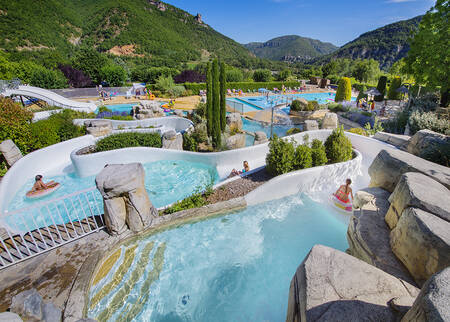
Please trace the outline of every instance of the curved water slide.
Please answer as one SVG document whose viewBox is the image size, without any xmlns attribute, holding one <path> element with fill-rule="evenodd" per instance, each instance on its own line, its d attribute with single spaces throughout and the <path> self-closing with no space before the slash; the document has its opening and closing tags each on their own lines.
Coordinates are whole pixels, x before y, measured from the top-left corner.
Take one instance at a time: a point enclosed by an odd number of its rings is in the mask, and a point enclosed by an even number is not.
<svg viewBox="0 0 450 322">
<path fill-rule="evenodd" d="M 88 103 L 71 100 L 53 92 L 52 91 L 36 87 L 25 85 L 20 85 L 14 88 L 6 88 L 1 94 L 5 96 L 24 96 L 30 98 L 36 98 L 46 102 L 50 105 L 60 107 L 64 109 L 71 109 L 83 112 L 94 112 L 97 108 L 96 103 Z"/>
</svg>

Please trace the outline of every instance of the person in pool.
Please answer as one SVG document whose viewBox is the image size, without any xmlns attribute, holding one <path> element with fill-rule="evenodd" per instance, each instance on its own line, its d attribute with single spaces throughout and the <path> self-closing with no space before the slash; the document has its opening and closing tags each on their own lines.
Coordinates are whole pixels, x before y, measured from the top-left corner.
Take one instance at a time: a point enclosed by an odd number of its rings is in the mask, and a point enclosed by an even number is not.
<svg viewBox="0 0 450 322">
<path fill-rule="evenodd" d="M 242 171 L 238 171 L 235 169 L 232 170 L 229 176 L 230 177 L 236 176 L 250 171 L 250 169 L 249 165 L 247 161 L 244 161 L 243 163 L 243 167 Z"/>
<path fill-rule="evenodd" d="M 44 183 L 42 179 L 43 179 L 43 176 L 41 175 L 36 175 L 35 178 L 35 182 L 31 191 L 37 191 L 44 190 L 50 188 L 50 184 L 51 186 L 54 182 L 55 181 L 51 181 L 47 183 Z"/>
<path fill-rule="evenodd" d="M 338 189 L 333 195 L 339 200 L 344 203 L 348 203 L 350 202 L 349 197 L 350 194 L 353 201 L 353 196 L 352 189 L 350 186 L 352 182 L 351 179 L 346 179 L 346 183 L 345 185 L 341 185 Z"/>
</svg>

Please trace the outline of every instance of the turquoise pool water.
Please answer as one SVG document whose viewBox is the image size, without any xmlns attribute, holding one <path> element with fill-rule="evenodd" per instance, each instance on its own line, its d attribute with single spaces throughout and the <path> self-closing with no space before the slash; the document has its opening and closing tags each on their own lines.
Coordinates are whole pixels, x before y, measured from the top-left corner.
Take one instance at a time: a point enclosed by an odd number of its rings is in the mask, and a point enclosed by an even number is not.
<svg viewBox="0 0 450 322">
<path fill-rule="evenodd" d="M 121 247 L 119 259 L 105 278 L 90 289 L 88 317 L 104 321 L 285 321 L 290 282 L 296 270 L 313 245 L 322 244 L 344 251 L 347 247 L 346 234 L 348 219 L 313 201 L 307 197 L 297 195 L 251 207 L 239 212 L 183 226 L 141 239 L 134 244 Z M 134 255 L 129 269 L 124 263 L 126 249 Z M 111 283 L 119 274 L 124 274 L 117 284 Z M 98 292 L 106 291 L 103 296 Z"/>
<path fill-rule="evenodd" d="M 105 106 L 113 112 L 125 112 L 130 113 L 132 109 L 133 106 L 137 105 L 137 103 L 134 103 L 130 104 L 123 104 L 107 105 Z M 97 110 L 96 109 L 95 113 L 98 113 L 98 107 Z"/>
<path fill-rule="evenodd" d="M 182 199 L 192 194 L 198 189 L 204 189 L 206 186 L 219 180 L 217 171 L 214 167 L 203 164 L 180 160 L 175 161 L 160 161 L 143 164 L 146 173 L 145 182 L 146 189 L 152 202 L 155 207 L 162 207 Z M 61 188 L 48 196 L 41 198 L 32 200 L 25 198 L 25 193 L 31 189 L 34 181 L 32 177 L 16 194 L 8 206 L 8 211 L 32 206 L 50 200 L 93 187 L 95 187 L 95 176 L 80 178 L 74 172 L 69 174 L 56 176 L 44 176 L 44 182 L 53 180 L 62 184 Z M 35 211 L 35 217 L 39 220 L 43 220 L 48 217 L 46 209 L 43 210 L 38 207 Z M 99 192 L 95 190 L 95 196 L 89 196 L 88 200 L 81 200 L 81 204 L 91 203 L 95 206 L 95 197 L 101 201 Z M 20 225 L 17 229 L 22 230 L 24 228 L 22 220 L 17 223 L 13 214 L 12 218 L 7 218 L 7 222 L 11 224 L 15 223 Z M 76 200 L 75 206 L 69 203 L 67 206 L 71 209 L 79 207 L 80 201 Z M 34 227 L 31 218 L 27 218 L 27 223 L 30 227 Z M 63 217 L 66 211 L 62 211 Z"/>
<path fill-rule="evenodd" d="M 243 122 L 243 130 L 245 131 L 252 132 L 261 131 L 265 132 L 268 138 L 270 137 L 271 130 L 270 125 L 267 126 L 260 122 L 256 121 L 249 120 L 245 118 L 242 118 Z M 302 129 L 302 125 L 274 125 L 273 128 L 273 134 L 275 134 L 279 137 L 287 136 L 286 135 L 286 133 L 290 128 L 295 127 L 301 129 Z"/>
</svg>

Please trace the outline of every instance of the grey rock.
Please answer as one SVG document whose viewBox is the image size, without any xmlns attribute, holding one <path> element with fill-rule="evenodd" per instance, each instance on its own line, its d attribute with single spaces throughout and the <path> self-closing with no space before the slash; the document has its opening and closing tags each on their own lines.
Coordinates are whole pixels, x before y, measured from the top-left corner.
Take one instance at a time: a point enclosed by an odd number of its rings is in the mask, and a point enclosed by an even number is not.
<svg viewBox="0 0 450 322">
<path fill-rule="evenodd" d="M 441 184 L 426 175 L 416 172 L 410 172 L 402 175 L 402 176 L 394 191 L 390 197 L 389 200 L 391 204 L 385 219 L 391 229 L 394 229 L 404 209 L 409 207 L 413 207 L 421 209 L 436 215 L 450 223 L 450 191 Z"/>
<path fill-rule="evenodd" d="M 377 132 L 374 136 L 374 138 L 378 140 L 386 143 L 391 144 L 402 150 L 406 151 L 407 148 L 411 137 L 406 135 L 402 135 L 383 132 Z"/>
<path fill-rule="evenodd" d="M 317 121 L 313 120 L 306 120 L 305 122 L 304 131 L 320 130 L 319 129 L 319 125 Z"/>
<path fill-rule="evenodd" d="M 164 140 L 165 139 L 169 139 L 170 140 L 175 139 L 177 134 L 175 130 L 168 130 L 170 131 L 166 131 L 163 135 Z"/>
<path fill-rule="evenodd" d="M 86 127 L 86 132 L 89 134 L 95 136 L 93 137 L 98 137 L 105 136 L 111 133 L 113 128 L 111 120 L 90 120 L 83 122 Z"/>
<path fill-rule="evenodd" d="M 14 313 L 10 312 L 3 312 L 1 313 L 0 314 L 0 322 L 20 322 L 24 321 L 20 318 L 20 316 Z"/>
<path fill-rule="evenodd" d="M 31 289 L 20 293 L 13 297 L 11 303 L 10 310 L 15 313 L 19 314 L 20 316 L 24 318 L 28 321 L 42 321 L 42 298 L 36 289 Z"/>
<path fill-rule="evenodd" d="M 394 253 L 406 267 L 419 286 L 423 285 L 425 281 L 437 272 L 450 265 L 450 223 L 432 214 L 416 208 L 407 208 L 403 212 L 396 226 L 391 233 L 391 247 Z"/>
<path fill-rule="evenodd" d="M 390 274 L 410 283 L 415 284 L 413 279 L 409 273 L 393 252 L 390 245 L 390 230 L 384 220 L 385 215 L 389 207 L 389 192 L 380 188 L 367 188 L 360 192 L 364 192 L 368 195 L 372 196 L 373 200 L 369 203 L 362 206 L 360 211 L 355 211 L 349 222 L 347 233 L 347 238 L 349 245 L 348 253 Z"/>
<path fill-rule="evenodd" d="M 434 275 L 424 284 L 412 307 L 403 318 L 401 322 L 418 321 L 416 322 L 439 321 L 450 321 L 450 267 L 449 267 Z"/>
<path fill-rule="evenodd" d="M 420 157 L 425 157 L 428 155 L 432 155 L 437 152 L 445 151 L 446 153 L 450 153 L 450 136 L 448 136 L 428 130 L 421 130 L 414 135 L 411 139 L 407 147 L 407 152 L 411 153 Z M 447 155 L 447 158 L 450 159 L 450 155 Z"/>
<path fill-rule="evenodd" d="M 261 131 L 257 131 L 256 133 L 255 131 L 255 136 L 254 145 L 262 144 L 268 142 L 268 139 L 266 133 Z"/>
<path fill-rule="evenodd" d="M 128 164 L 108 165 L 96 176 L 96 185 L 103 198 L 105 207 L 105 221 L 109 232 L 114 235 L 121 234 L 125 229 L 123 221 L 125 221 L 131 231 L 135 232 L 139 232 L 147 228 L 158 214 L 157 210 L 153 206 L 145 189 L 144 178 L 145 180 L 145 172 L 141 163 L 132 163 Z"/>
<path fill-rule="evenodd" d="M 99 119 L 91 119 L 93 120 L 88 120 L 84 122 L 84 125 L 87 127 L 108 127 L 112 128 L 112 124 L 111 120 Z"/>
<path fill-rule="evenodd" d="M 301 321 L 395 321 L 398 317 L 387 303 L 393 298 L 414 298 L 418 292 L 416 288 L 350 255 L 322 245 L 315 245 L 298 268 L 290 284 L 287 318 L 286 322 Z"/>
<path fill-rule="evenodd" d="M 89 318 L 83 318 L 85 319 L 80 319 L 77 321 L 75 322 L 97 322 L 97 320 Z"/>
<path fill-rule="evenodd" d="M 62 315 L 62 311 L 52 303 L 50 302 L 44 302 L 42 306 L 42 313 L 43 313 L 42 317 L 42 321 L 45 322 L 57 322 L 61 321 Z"/>
<path fill-rule="evenodd" d="M 183 150 L 183 137 L 181 133 L 175 133 L 175 131 L 171 131 L 167 132 L 163 135 L 162 144 L 162 148 L 165 149 L 179 150 Z M 165 135 L 170 132 L 173 132 L 168 135 Z M 173 136 L 171 135 L 176 134 Z"/>
<path fill-rule="evenodd" d="M 371 193 L 367 191 L 361 190 L 355 193 L 353 202 L 353 206 L 355 209 L 359 209 L 371 202 L 375 199 L 375 196 Z"/>
<path fill-rule="evenodd" d="M 322 129 L 335 129 L 338 127 L 339 123 L 338 118 L 336 113 L 326 113 L 323 120 L 322 125 Z"/>
<path fill-rule="evenodd" d="M 0 151 L 3 155 L 4 159 L 5 159 L 8 166 L 11 166 L 16 162 L 23 156 L 20 150 L 19 149 L 12 140 L 6 140 L 0 143 Z"/>
<path fill-rule="evenodd" d="M 245 147 L 245 134 L 235 134 L 237 135 L 230 136 L 226 141 L 226 145 L 227 149 L 231 150 L 232 149 L 237 149 Z"/>
<path fill-rule="evenodd" d="M 433 163 L 403 151 L 391 149 L 383 149 L 375 158 L 368 170 L 371 179 L 370 184 L 371 187 L 380 187 L 392 192 L 393 192 L 402 175 L 408 172 L 420 172 L 430 177 L 444 185 L 448 190 L 450 187 L 450 168 Z"/>
<path fill-rule="evenodd" d="M 226 122 L 230 129 L 242 130 L 243 123 L 242 122 L 241 115 L 238 113 L 231 113 L 226 116 Z"/>
<path fill-rule="evenodd" d="M 177 116 L 182 117 L 184 117 L 183 111 L 179 110 L 174 110 L 174 114 Z"/>
</svg>

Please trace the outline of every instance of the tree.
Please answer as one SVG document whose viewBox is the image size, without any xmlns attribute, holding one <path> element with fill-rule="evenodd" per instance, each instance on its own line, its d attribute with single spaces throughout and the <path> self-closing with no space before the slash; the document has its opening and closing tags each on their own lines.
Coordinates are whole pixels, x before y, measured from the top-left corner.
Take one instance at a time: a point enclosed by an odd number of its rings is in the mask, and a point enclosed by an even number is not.
<svg viewBox="0 0 450 322">
<path fill-rule="evenodd" d="M 256 70 L 253 75 L 253 80 L 256 82 L 269 82 L 271 79 L 272 78 L 270 70 L 264 69 L 258 69 L 260 70 Z"/>
<path fill-rule="evenodd" d="M 219 147 L 221 142 L 221 131 L 220 108 L 220 96 L 219 65 L 218 60 L 214 58 L 212 65 L 212 91 L 213 95 L 212 100 L 213 110 L 212 115 L 213 113 L 213 127 L 212 131 L 213 143 L 214 147 Z"/>
<path fill-rule="evenodd" d="M 323 77 L 327 77 L 330 75 L 338 74 L 338 63 L 336 60 L 332 60 L 327 64 L 323 66 L 322 67 Z"/>
<path fill-rule="evenodd" d="M 244 78 L 243 75 L 242 71 L 238 69 L 230 69 L 226 71 L 226 81 L 229 82 L 242 82 Z"/>
<path fill-rule="evenodd" d="M 58 70 L 50 70 L 43 67 L 38 67 L 32 73 L 29 81 L 32 86 L 34 86 L 49 89 L 63 88 L 67 87 L 67 80 L 62 73 Z"/>
<path fill-rule="evenodd" d="M 183 70 L 181 73 L 174 77 L 174 79 L 175 83 L 179 84 L 180 83 L 187 83 L 185 82 L 194 83 L 204 83 L 206 79 L 205 75 L 193 70 Z"/>
<path fill-rule="evenodd" d="M 441 106 L 447 106 L 449 102 L 450 88 L 450 79 L 448 75 L 448 66 L 450 66 L 449 43 L 449 25 L 448 21 L 449 17 L 449 0 L 437 0 L 435 6 L 430 9 L 422 19 L 417 31 L 410 43 L 410 49 L 406 58 L 406 70 L 413 75 L 418 83 L 423 84 L 427 86 L 440 87 L 441 97 Z"/>
<path fill-rule="evenodd" d="M 123 67 L 122 67 L 118 65 L 114 65 L 110 64 L 112 65 L 106 65 L 101 68 L 101 77 L 102 81 L 106 82 L 109 86 L 118 87 L 122 86 L 123 84 L 126 80 L 127 76 L 126 72 Z"/>
<path fill-rule="evenodd" d="M 83 71 L 76 69 L 69 65 L 59 65 L 59 69 L 64 75 L 68 80 L 69 86 L 76 88 L 92 87 L 93 83 L 89 76 L 84 73 Z"/>
<path fill-rule="evenodd" d="M 292 71 L 289 69 L 285 69 L 283 70 L 279 73 L 277 78 L 279 82 L 280 81 L 284 81 L 288 80 L 288 78 L 292 76 Z"/>
<path fill-rule="evenodd" d="M 351 99 L 351 82 L 349 78 L 348 77 L 344 77 L 339 81 L 335 99 L 336 102 L 346 101 L 350 101 Z"/>
<path fill-rule="evenodd" d="M 72 60 L 72 66 L 77 69 L 79 69 L 86 73 L 96 84 L 100 83 L 101 77 L 101 69 L 107 64 L 108 60 L 105 56 L 101 55 L 99 52 L 92 48 L 86 47 L 81 47 L 75 54 Z"/>
<path fill-rule="evenodd" d="M 20 104 L 16 103 L 11 99 L 0 96 L 0 142 L 5 140 L 10 139 L 18 146 L 22 153 L 26 153 L 30 151 L 32 147 L 31 122 L 34 113 L 23 108 Z"/>
<path fill-rule="evenodd" d="M 402 82 L 401 78 L 397 76 L 391 82 L 388 93 L 388 99 L 393 100 L 399 100 L 400 98 L 400 94 L 401 93 L 397 92 L 397 89 L 401 87 Z"/>
<path fill-rule="evenodd" d="M 220 124 L 221 132 L 225 131 L 226 125 L 226 67 L 224 62 L 221 62 L 220 65 Z"/>
<path fill-rule="evenodd" d="M 386 93 L 387 76 L 381 76 L 379 79 L 377 86 L 377 89 L 380 93 L 380 95 L 376 95 L 374 98 L 375 101 L 379 102 L 383 101 Z"/>
<path fill-rule="evenodd" d="M 375 79 L 376 76 L 380 73 L 379 64 L 378 62 L 373 59 L 368 59 L 370 60 L 356 60 L 353 66 L 352 71 L 352 76 L 354 77 L 358 80 L 362 82 L 367 82 L 370 80 Z"/>
<path fill-rule="evenodd" d="M 213 88 L 212 83 L 213 85 L 212 72 L 212 64 L 210 61 L 207 66 L 207 78 L 206 82 L 207 98 L 207 106 L 206 110 L 207 124 L 207 128 L 208 136 L 212 136 L 213 122 Z"/>
</svg>

